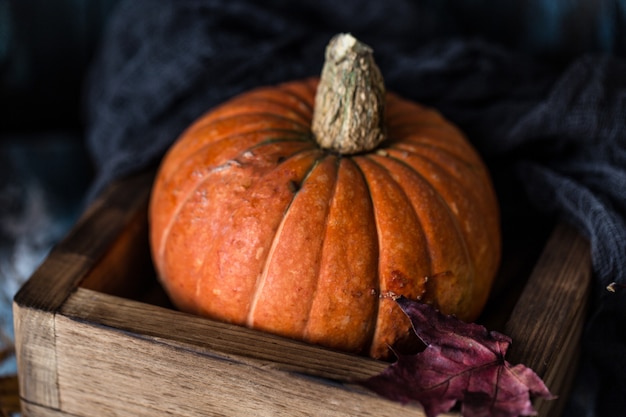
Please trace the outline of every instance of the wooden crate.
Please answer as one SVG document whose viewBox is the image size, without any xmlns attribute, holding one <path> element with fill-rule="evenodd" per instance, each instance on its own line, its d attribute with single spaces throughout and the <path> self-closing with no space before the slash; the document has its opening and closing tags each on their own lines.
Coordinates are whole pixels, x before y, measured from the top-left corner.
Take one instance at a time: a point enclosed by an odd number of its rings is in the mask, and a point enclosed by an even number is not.
<svg viewBox="0 0 626 417">
<path fill-rule="evenodd" d="M 145 174 L 113 184 L 87 212 L 18 293 L 13 301 L 21 402 L 24 415 L 48 417 L 71 416 L 206 416 L 210 415 L 279 416 L 424 416 L 419 405 L 402 405 L 384 399 L 351 383 L 354 379 L 367 377 L 382 371 L 387 364 L 181 313 L 172 308 L 156 280 L 149 253 L 147 238 L 147 203 L 153 175 Z M 527 238 L 505 243 L 503 263 L 489 305 L 480 321 L 492 330 L 500 330 L 514 339 L 508 358 L 511 363 L 523 363 L 536 370 L 559 400 L 535 402 L 541 415 L 557 416 L 567 395 L 575 365 L 590 282 L 590 260 L 588 243 L 567 226 L 559 225 L 549 233 L 529 233 Z"/>
</svg>

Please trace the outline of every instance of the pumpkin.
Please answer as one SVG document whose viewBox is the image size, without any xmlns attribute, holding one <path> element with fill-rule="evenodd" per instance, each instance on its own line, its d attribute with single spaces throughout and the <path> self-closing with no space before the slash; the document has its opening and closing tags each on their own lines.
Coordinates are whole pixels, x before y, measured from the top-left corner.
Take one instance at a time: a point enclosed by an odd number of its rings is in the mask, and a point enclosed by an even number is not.
<svg viewBox="0 0 626 417">
<path fill-rule="evenodd" d="M 149 211 L 152 254 L 158 276 L 174 304 L 184 311 L 332 348 L 379 358 L 389 357 L 389 347 L 409 337 L 411 325 L 394 300 L 400 296 L 421 300 L 469 322 L 476 319 L 485 304 L 501 255 L 498 205 L 487 169 L 461 131 L 435 111 L 385 91 L 371 48 L 342 33 L 329 43 L 321 79 L 311 78 L 253 90 L 236 97 L 206 113 L 185 130 L 164 157 L 154 182 Z"/>
</svg>

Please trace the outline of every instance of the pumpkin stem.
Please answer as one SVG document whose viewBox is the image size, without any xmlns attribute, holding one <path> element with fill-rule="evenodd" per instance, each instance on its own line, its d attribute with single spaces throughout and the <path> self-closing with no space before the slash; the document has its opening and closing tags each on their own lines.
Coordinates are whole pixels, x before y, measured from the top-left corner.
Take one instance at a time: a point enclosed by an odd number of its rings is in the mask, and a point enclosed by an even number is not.
<svg viewBox="0 0 626 417">
<path fill-rule="evenodd" d="M 327 46 L 325 60 L 315 100 L 315 107 L 313 115 L 312 130 L 320 147 L 344 154 L 353 154 L 374 149 L 385 139 L 383 120 L 385 103 L 385 90 L 383 78 L 373 58 L 373 50 L 349 34 L 340 34 L 333 37 Z"/>
</svg>

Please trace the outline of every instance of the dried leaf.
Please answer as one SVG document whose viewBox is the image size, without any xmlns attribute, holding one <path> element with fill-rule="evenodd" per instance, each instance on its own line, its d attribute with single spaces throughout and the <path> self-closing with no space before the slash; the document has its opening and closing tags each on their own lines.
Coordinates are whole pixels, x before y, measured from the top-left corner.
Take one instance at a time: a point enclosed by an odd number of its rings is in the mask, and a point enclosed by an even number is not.
<svg viewBox="0 0 626 417">
<path fill-rule="evenodd" d="M 387 398 L 405 403 L 416 401 L 423 406 L 428 417 L 433 417 L 441 413 L 449 411 L 460 402 L 462 415 L 468 417 L 513 417 L 521 415 L 537 415 L 531 403 L 532 395 L 550 399 L 555 398 L 535 372 L 523 365 L 512 366 L 504 357 L 511 342 L 510 338 L 498 332 L 489 331 L 482 326 L 464 322 L 451 316 L 445 316 L 428 305 L 402 298 L 396 301 L 411 320 L 415 333 L 427 345 L 424 350 L 414 355 L 397 355 L 399 359 L 380 374 L 361 382 L 365 386 Z"/>
</svg>

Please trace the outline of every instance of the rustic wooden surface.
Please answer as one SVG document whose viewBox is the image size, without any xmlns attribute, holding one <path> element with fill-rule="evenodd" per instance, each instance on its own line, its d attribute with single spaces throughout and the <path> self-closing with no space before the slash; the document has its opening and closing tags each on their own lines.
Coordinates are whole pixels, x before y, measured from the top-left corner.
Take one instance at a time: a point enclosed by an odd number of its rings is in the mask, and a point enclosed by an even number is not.
<svg viewBox="0 0 626 417">
<path fill-rule="evenodd" d="M 557 395 L 565 398 L 571 385 L 572 368 L 575 370 L 579 351 L 578 347 L 584 320 L 590 288 L 591 260 L 588 242 L 580 237 L 571 227 L 561 224 L 556 227 L 534 269 L 505 327 L 505 333 L 520 344 L 519 348 L 513 346 L 510 352 L 509 360 L 526 364 L 543 377 L 546 384 Z M 563 401 L 548 401 L 538 400 L 536 406 L 541 415 L 560 415 Z M 525 341 L 536 341 L 531 343 Z"/>
<path fill-rule="evenodd" d="M 64 311 L 57 319 L 58 381 L 61 388 L 60 397 L 64 410 L 75 415 L 106 415 L 114 410 L 118 416 L 168 416 L 244 415 L 307 416 L 317 409 L 322 415 L 355 416 L 391 416 L 408 411 L 399 404 L 393 404 L 359 390 L 353 390 L 315 378 L 299 376 L 310 365 L 317 373 L 338 376 L 366 374 L 366 370 L 355 368 L 362 363 L 346 356 L 326 358 L 320 353 L 288 341 L 261 337 L 250 340 L 232 329 L 214 329 L 198 321 L 190 325 L 181 321 L 174 337 L 164 338 L 154 335 L 175 324 L 170 316 L 149 308 L 145 313 L 153 314 L 150 326 L 140 326 L 151 335 L 139 338 L 135 332 L 121 331 L 106 325 L 93 325 L 101 319 L 109 320 L 98 313 L 108 313 L 107 309 L 99 309 L 87 322 L 66 316 Z M 129 311 L 128 319 L 118 316 L 126 326 L 142 311 Z M 77 292 L 76 307 L 90 297 L 89 293 Z M 220 347 L 221 340 L 227 346 L 237 346 L 234 353 Z M 339 365 L 336 371 L 332 366 L 335 362 Z M 274 364 L 273 359 L 282 361 Z"/>
<path fill-rule="evenodd" d="M 419 406 L 405 406 L 385 400 L 350 383 L 354 379 L 374 375 L 385 367 L 385 363 L 316 347 L 174 311 L 155 282 L 147 248 L 146 205 L 152 176 L 147 174 L 116 184 L 89 210 L 70 235 L 55 248 L 41 267 L 15 297 L 14 312 L 22 407 L 25 415 L 47 417 L 109 415 L 132 416 L 281 415 L 337 415 L 423 416 Z M 524 363 L 537 371 L 560 400 L 536 402 L 541 415 L 558 415 L 568 391 L 584 316 L 590 278 L 589 245 L 569 227 L 559 225 L 551 235 L 525 284 L 517 280 L 512 287 L 520 289 L 511 300 L 496 293 L 491 310 L 498 317 L 483 317 L 484 323 L 502 323 L 502 330 L 514 340 L 508 359 L 513 363 Z"/>
<path fill-rule="evenodd" d="M 75 290 L 83 279 L 110 248 L 113 241 L 128 225 L 130 221 L 146 203 L 151 179 L 150 175 L 142 175 L 114 185 L 97 201 L 90 207 L 65 239 L 56 247 L 15 296 L 13 309 L 16 351 L 21 397 L 28 401 L 54 408 L 60 408 L 57 378 L 55 323 L 55 314 L 65 301 L 71 292 Z"/>
</svg>

